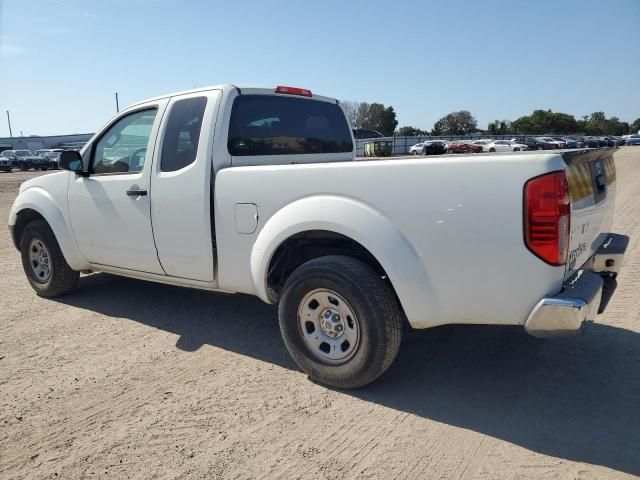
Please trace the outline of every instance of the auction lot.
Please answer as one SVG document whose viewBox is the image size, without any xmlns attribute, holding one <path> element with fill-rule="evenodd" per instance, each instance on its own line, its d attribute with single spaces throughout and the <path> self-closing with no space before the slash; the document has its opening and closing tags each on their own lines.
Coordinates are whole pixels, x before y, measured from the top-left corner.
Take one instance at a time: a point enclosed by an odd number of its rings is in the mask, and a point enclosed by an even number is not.
<svg viewBox="0 0 640 480">
<path fill-rule="evenodd" d="M 24 277 L 19 256 L 6 229 L 0 236 L 0 478 L 112 478 L 330 478 L 461 478 L 625 478 L 640 474 L 640 147 L 623 147 L 617 151 L 617 205 L 614 231 L 632 237 L 618 289 L 604 314 L 579 336 L 543 341 L 527 335 L 521 327 L 448 326 L 406 333 L 397 361 L 379 381 L 358 391 L 338 392 L 310 382 L 290 359 L 279 334 L 276 308 L 249 296 L 213 294 L 100 274 L 82 276 L 78 291 L 54 301 L 36 297 Z M 21 182 L 44 172 L 0 173 L 0 218 L 5 223 Z M 509 279 L 490 278 L 486 281 L 503 282 L 507 296 Z"/>
</svg>

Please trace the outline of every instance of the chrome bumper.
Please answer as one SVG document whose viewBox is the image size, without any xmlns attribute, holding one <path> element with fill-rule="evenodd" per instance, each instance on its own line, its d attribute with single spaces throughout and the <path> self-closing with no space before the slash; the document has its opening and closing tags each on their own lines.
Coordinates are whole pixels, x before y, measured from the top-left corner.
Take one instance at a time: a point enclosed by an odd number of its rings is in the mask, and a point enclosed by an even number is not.
<svg viewBox="0 0 640 480">
<path fill-rule="evenodd" d="M 564 284 L 561 292 L 557 295 L 540 300 L 533 309 L 525 323 L 525 329 L 529 334 L 539 337 L 559 336 L 576 332 L 580 330 L 584 322 L 594 321 L 597 314 L 602 313 L 616 287 L 616 277 L 621 269 L 629 238 L 623 235 L 611 234 L 590 260 L 570 279 Z"/>
</svg>

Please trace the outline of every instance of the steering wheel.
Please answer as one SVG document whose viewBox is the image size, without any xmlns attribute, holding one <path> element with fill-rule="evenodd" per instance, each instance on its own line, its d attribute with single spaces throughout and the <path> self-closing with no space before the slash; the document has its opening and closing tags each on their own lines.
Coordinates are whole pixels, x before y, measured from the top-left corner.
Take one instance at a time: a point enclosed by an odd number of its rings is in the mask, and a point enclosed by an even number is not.
<svg viewBox="0 0 640 480">
<path fill-rule="evenodd" d="M 148 147 L 143 147 L 135 150 L 129 157 L 129 171 L 137 171 L 141 170 L 140 165 L 141 167 L 140 162 L 141 158 L 136 161 L 136 157 L 140 156 L 140 154 L 146 152 L 147 148 Z"/>
</svg>

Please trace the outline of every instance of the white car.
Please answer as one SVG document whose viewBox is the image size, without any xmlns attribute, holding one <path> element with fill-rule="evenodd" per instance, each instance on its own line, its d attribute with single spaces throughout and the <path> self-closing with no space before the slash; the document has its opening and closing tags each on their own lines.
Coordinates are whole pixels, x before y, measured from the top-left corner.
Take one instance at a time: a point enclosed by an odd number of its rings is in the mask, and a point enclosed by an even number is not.
<svg viewBox="0 0 640 480">
<path fill-rule="evenodd" d="M 480 140 L 476 140 L 472 142 L 472 144 L 481 146 L 483 150 L 483 152 L 489 152 L 489 147 L 487 146 L 495 141 L 492 139 L 482 139 Z"/>
<path fill-rule="evenodd" d="M 483 146 L 483 151 L 485 150 L 491 152 L 509 152 L 524 151 L 528 149 L 527 145 L 508 140 L 495 140 Z"/>
<path fill-rule="evenodd" d="M 532 335 L 545 336 L 574 332 L 595 318 L 603 296 L 612 294 L 629 238 L 608 233 L 613 221 L 616 180 L 612 149 L 528 155 L 434 157 L 424 160 L 408 158 L 355 162 L 353 135 L 339 102 L 304 89 L 288 87 L 262 88 L 221 85 L 167 95 L 140 102 L 120 111 L 79 151 L 64 151 L 59 158 L 62 171 L 23 182 L 9 214 L 9 228 L 29 283 L 39 296 L 54 297 L 70 293 L 82 280 L 79 273 L 102 272 L 202 290 L 246 293 L 278 305 L 279 323 L 285 345 L 300 368 L 316 381 L 339 388 L 355 388 L 373 381 L 391 365 L 398 351 L 405 322 L 417 329 L 449 324 L 519 325 Z M 581 348 L 570 342 L 553 348 Z M 109 289 L 104 287 L 99 294 L 108 301 Z M 593 182 L 581 182 L 586 174 Z"/>
</svg>

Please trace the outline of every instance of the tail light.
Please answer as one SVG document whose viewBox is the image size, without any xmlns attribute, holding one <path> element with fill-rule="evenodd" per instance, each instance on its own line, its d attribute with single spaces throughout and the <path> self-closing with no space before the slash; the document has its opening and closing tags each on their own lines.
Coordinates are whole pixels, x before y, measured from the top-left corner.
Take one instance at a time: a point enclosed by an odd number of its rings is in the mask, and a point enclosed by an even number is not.
<svg viewBox="0 0 640 480">
<path fill-rule="evenodd" d="M 275 93 L 303 96 L 311 97 L 312 93 L 310 90 L 301 88 L 294 87 L 280 86 L 275 87 Z"/>
<path fill-rule="evenodd" d="M 524 186 L 524 233 L 526 246 L 534 254 L 549 264 L 557 266 L 566 264 L 569 246 L 570 226 L 570 201 L 567 177 L 564 170 L 543 175 L 529 180 Z"/>
</svg>

